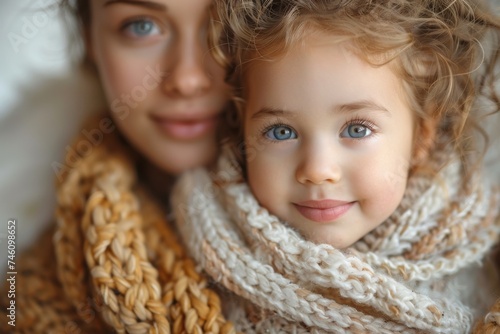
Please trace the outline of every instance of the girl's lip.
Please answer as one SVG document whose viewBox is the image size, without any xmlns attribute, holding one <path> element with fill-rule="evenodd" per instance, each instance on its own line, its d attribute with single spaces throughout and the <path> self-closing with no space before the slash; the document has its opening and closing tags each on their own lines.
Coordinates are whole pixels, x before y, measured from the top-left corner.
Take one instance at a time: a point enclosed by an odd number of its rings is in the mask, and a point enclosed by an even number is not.
<svg viewBox="0 0 500 334">
<path fill-rule="evenodd" d="M 345 214 L 356 202 L 351 202 L 331 200 L 323 200 L 319 201 L 307 201 L 296 203 L 292 203 L 301 215 L 310 220 L 315 221 L 320 223 L 331 222 L 339 218 Z"/>
<path fill-rule="evenodd" d="M 197 119 L 189 119 L 181 120 L 165 118 L 153 117 L 153 121 L 157 124 L 161 131 L 171 138 L 178 140 L 187 141 L 197 139 L 206 135 L 214 130 L 218 120 L 218 116 L 214 116 L 209 118 Z"/>
</svg>

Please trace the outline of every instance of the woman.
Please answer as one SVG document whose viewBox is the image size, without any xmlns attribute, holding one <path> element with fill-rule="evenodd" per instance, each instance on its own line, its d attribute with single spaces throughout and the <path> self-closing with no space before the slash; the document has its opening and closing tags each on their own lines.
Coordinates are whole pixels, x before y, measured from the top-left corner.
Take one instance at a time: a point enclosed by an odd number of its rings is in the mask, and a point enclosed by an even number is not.
<svg viewBox="0 0 500 334">
<path fill-rule="evenodd" d="M 219 298 L 207 286 L 179 244 L 165 217 L 169 188 L 176 174 L 193 167 L 210 164 L 216 155 L 216 128 L 228 98 L 228 89 L 224 82 L 224 70 L 214 59 L 208 47 L 208 39 L 217 30 L 210 18 L 211 0 L 163 0 L 145 1 L 123 0 L 61 1 L 61 7 L 71 12 L 77 20 L 85 45 L 85 63 L 98 75 L 110 109 L 95 116 L 83 128 L 68 151 L 65 161 L 56 166 L 58 198 L 56 213 L 57 226 L 48 231 L 30 250 L 18 258 L 15 304 L 15 322 L 11 322 L 10 300 L 2 299 L 1 333 L 97 333 L 104 332 L 137 333 L 203 332 L 226 333 L 234 331 L 221 315 Z"/>
</svg>

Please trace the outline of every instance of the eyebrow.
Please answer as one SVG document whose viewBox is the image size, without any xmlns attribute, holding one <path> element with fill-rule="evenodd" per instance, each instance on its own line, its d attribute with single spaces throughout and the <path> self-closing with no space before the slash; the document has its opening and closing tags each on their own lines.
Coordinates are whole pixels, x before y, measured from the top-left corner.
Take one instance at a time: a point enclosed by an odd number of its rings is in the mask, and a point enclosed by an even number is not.
<svg viewBox="0 0 500 334">
<path fill-rule="evenodd" d="M 337 110 L 343 113 L 348 113 L 361 110 L 376 111 L 386 113 L 390 115 L 390 113 L 388 109 L 372 100 L 360 100 L 362 101 L 358 101 L 346 104 L 341 105 L 334 109 L 337 111 Z"/>
<path fill-rule="evenodd" d="M 356 111 L 365 110 L 381 112 L 390 116 L 390 113 L 387 108 L 384 107 L 371 100 L 363 100 L 354 102 L 340 105 L 334 108 L 334 112 L 347 113 L 355 112 Z M 263 107 L 252 115 L 250 119 L 257 119 L 275 116 L 276 117 L 296 114 L 296 112 L 292 111 L 275 108 Z"/>
<path fill-rule="evenodd" d="M 155 2 L 149 1 L 129 0 L 109 0 L 104 3 L 103 7 L 106 7 L 110 5 L 122 3 L 127 4 L 144 7 L 151 9 L 165 11 L 168 9 L 165 5 Z"/>
<path fill-rule="evenodd" d="M 264 118 L 273 116 L 277 117 L 278 116 L 282 116 L 288 114 L 294 114 L 294 112 L 281 109 L 265 107 L 263 107 L 252 115 L 251 118 L 254 119 Z"/>
</svg>

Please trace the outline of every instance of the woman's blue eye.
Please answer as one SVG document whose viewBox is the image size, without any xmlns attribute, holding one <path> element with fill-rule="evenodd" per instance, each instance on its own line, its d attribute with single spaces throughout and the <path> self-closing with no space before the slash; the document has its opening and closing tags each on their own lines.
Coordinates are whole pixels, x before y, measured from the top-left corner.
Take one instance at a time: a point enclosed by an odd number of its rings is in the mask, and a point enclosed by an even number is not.
<svg viewBox="0 0 500 334">
<path fill-rule="evenodd" d="M 296 134 L 290 127 L 286 126 L 275 126 L 270 129 L 265 133 L 266 137 L 267 137 L 273 140 L 283 141 L 284 140 L 294 139 L 298 137 Z"/>
<path fill-rule="evenodd" d="M 369 136 L 372 132 L 369 128 L 361 124 L 350 124 L 342 131 L 341 136 L 344 137 L 357 138 L 355 139 L 362 138 Z"/>
<path fill-rule="evenodd" d="M 159 30 L 155 23 L 149 20 L 139 20 L 131 22 L 125 27 L 125 30 L 129 32 L 131 34 L 136 37 L 141 37 L 159 33 Z"/>
</svg>

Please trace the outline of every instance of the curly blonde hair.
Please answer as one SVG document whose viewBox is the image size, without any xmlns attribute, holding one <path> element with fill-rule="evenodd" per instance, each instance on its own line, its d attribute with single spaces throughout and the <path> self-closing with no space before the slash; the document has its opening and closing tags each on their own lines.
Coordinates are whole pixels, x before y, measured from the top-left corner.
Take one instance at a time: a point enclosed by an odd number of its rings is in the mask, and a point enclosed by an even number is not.
<svg viewBox="0 0 500 334">
<path fill-rule="evenodd" d="M 336 0 L 216 0 L 217 16 L 226 29 L 221 45 L 230 64 L 230 80 L 235 88 L 234 100 L 241 114 L 244 104 L 244 91 L 241 86 L 245 70 L 254 59 L 269 60 L 279 58 L 293 45 L 300 42 L 311 29 L 318 29 L 350 40 L 358 56 L 374 66 L 381 66 L 390 62 L 395 64 L 395 72 L 401 79 L 411 107 L 418 119 L 416 145 L 422 151 L 428 151 L 439 137 L 451 139 L 464 159 L 475 162 L 479 159 L 470 159 L 472 148 L 477 146 L 471 134 L 472 129 L 479 129 L 487 143 L 487 137 L 471 116 L 476 111 L 477 101 L 485 98 L 490 101 L 491 112 L 500 111 L 500 101 L 495 92 L 496 67 L 499 57 L 500 19 L 491 14 L 486 5 L 472 0 Z M 231 139 L 242 143 L 242 134 L 239 130 Z M 425 132 L 434 132 L 437 136 L 427 136 Z M 429 142 L 426 137 L 436 138 Z"/>
</svg>

